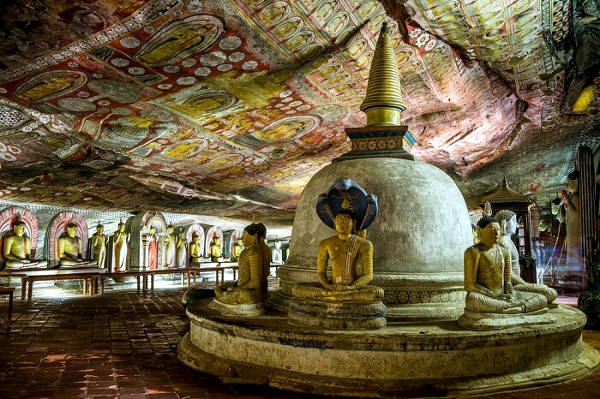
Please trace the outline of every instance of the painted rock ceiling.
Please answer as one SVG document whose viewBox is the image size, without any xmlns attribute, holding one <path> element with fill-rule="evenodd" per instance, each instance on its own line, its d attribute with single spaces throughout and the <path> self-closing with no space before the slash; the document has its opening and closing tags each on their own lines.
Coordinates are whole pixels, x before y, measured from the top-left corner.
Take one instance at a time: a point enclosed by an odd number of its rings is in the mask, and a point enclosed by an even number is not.
<svg viewBox="0 0 600 399">
<path fill-rule="evenodd" d="M 496 187 L 506 173 L 514 189 L 546 201 L 563 184 L 574 165 L 572 153 L 579 143 L 594 145 L 599 103 L 595 98 L 581 114 L 560 112 L 567 80 L 559 58 L 543 40 L 547 31 L 557 43 L 569 39 L 570 1 L 411 0 L 407 1 L 311 0 L 282 1 L 192 0 L 109 0 L 65 1 L 18 0 L 2 6 L 0 37 L 0 199 L 99 209 L 148 209 L 238 217 L 254 213 L 281 220 L 290 218 L 304 185 L 313 174 L 349 149 L 343 128 L 363 126 L 366 117 L 358 108 L 365 91 L 371 58 L 380 25 L 386 18 L 391 24 L 407 109 L 402 115 L 418 142 L 413 151 L 417 159 L 442 167 L 455 179 L 470 203 Z"/>
</svg>

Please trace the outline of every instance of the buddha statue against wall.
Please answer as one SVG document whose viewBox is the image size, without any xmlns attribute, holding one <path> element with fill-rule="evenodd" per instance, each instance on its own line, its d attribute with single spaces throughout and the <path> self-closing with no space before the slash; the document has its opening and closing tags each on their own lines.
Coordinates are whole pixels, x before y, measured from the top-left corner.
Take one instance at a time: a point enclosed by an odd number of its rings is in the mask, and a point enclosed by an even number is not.
<svg viewBox="0 0 600 399">
<path fill-rule="evenodd" d="M 242 238 L 238 238 L 236 243 L 234 245 L 232 251 L 232 258 L 233 262 L 238 260 L 240 255 L 244 248 L 243 244 L 243 240 Z"/>
<path fill-rule="evenodd" d="M 104 226 L 99 223 L 96 228 L 96 232 L 92 235 L 91 240 L 91 244 L 93 252 L 94 258 L 96 262 L 97 267 L 101 268 L 105 267 L 106 251 L 106 242 L 107 238 L 104 232 Z"/>
<path fill-rule="evenodd" d="M 222 252 L 221 244 L 220 242 L 221 238 L 215 235 L 209 249 L 210 251 L 211 262 L 218 262 L 221 260 Z"/>
<path fill-rule="evenodd" d="M 19 220 L 14 223 L 12 229 L 12 233 L 4 237 L 3 257 L 6 261 L 6 269 L 17 269 L 27 267 L 33 267 L 38 265 L 38 262 L 33 261 L 31 258 L 31 239 L 26 234 L 26 227 L 25 223 Z"/>
<path fill-rule="evenodd" d="M 178 234 L 176 242 L 176 251 L 177 267 L 182 268 L 186 267 L 187 259 L 187 241 L 185 236 L 185 232 L 181 229 Z"/>
<path fill-rule="evenodd" d="M 82 257 L 81 240 L 77 235 L 78 227 L 75 223 L 69 223 L 66 228 L 66 232 L 59 237 L 57 241 L 57 257 L 60 262 L 60 267 L 69 267 L 80 266 L 85 264 Z"/>
<path fill-rule="evenodd" d="M 113 235 L 114 255 L 115 263 L 113 267 L 113 271 L 122 271 L 126 269 L 128 245 L 130 237 L 126 230 L 126 226 L 121 220 L 118 225 L 117 230 Z"/>
<path fill-rule="evenodd" d="M 192 264 L 199 264 L 201 261 L 202 256 L 201 249 L 200 237 L 198 234 L 194 233 L 192 236 L 192 241 L 190 244 L 189 248 L 190 256 L 190 260 Z"/>
<path fill-rule="evenodd" d="M 176 260 L 176 244 L 177 238 L 174 232 L 174 226 L 168 224 L 167 231 L 164 237 L 163 241 L 163 245 L 165 256 L 165 267 L 174 267 Z"/>
</svg>

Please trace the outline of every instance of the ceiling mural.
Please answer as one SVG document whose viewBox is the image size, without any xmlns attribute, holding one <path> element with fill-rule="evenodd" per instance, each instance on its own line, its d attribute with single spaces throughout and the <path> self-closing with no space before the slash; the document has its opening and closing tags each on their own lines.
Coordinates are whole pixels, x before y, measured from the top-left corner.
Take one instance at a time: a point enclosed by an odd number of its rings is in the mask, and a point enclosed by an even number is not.
<svg viewBox="0 0 600 399">
<path fill-rule="evenodd" d="M 415 158 L 444 168 L 457 182 L 471 203 L 501 182 L 502 175 L 508 175 L 514 189 L 543 198 L 549 197 L 573 166 L 571 151 L 582 135 L 594 135 L 598 122 L 598 101 L 593 94 L 579 111 L 565 110 L 564 100 L 578 80 L 569 75 L 565 62 L 574 59 L 574 50 L 563 44 L 571 38 L 572 3 L 560 0 L 520 1 L 515 2 L 426 0 L 297 0 L 204 0 L 54 1 L 18 0 L 3 8 L 0 49 L 0 198 L 7 200 L 73 206 L 85 209 L 147 209 L 241 217 L 254 213 L 281 220 L 290 219 L 303 187 L 314 173 L 350 148 L 343 128 L 362 126 L 366 119 L 358 107 L 365 95 L 370 62 L 381 23 L 387 19 L 391 25 L 407 110 L 402 115 L 416 139 Z"/>
</svg>

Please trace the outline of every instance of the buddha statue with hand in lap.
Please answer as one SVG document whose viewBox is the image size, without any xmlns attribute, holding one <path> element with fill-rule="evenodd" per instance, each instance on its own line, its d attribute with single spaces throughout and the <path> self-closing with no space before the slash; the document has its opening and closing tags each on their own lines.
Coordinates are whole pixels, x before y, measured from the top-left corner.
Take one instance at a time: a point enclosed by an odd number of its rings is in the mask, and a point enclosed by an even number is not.
<svg viewBox="0 0 600 399">
<path fill-rule="evenodd" d="M 17 269 L 37 266 L 39 262 L 32 261 L 31 256 L 31 239 L 25 234 L 26 230 L 26 224 L 18 219 L 13 225 L 12 233 L 4 237 L 3 256 L 6 261 L 6 269 Z"/>
<path fill-rule="evenodd" d="M 57 255 L 61 267 L 72 267 L 85 265 L 89 263 L 82 259 L 81 242 L 80 238 L 76 236 L 79 227 L 73 223 L 69 223 L 66 228 L 66 232 L 59 237 L 57 241 Z"/>
<path fill-rule="evenodd" d="M 322 240 L 317 246 L 317 283 L 299 283 L 292 287 L 293 299 L 290 304 L 289 319 L 294 323 L 314 325 L 335 329 L 370 328 L 380 328 L 386 325 L 384 314 L 386 309 L 382 302 L 384 295 L 383 289 L 370 284 L 373 278 L 373 244 L 365 238 L 365 230 L 375 218 L 377 211 L 377 197 L 372 194 L 368 195 L 360 186 L 345 177 L 337 180 L 326 194 L 321 194 L 317 202 L 317 213 L 324 223 L 335 229 L 336 235 Z M 331 266 L 331 277 L 328 277 L 327 270 Z"/>
<path fill-rule="evenodd" d="M 496 219 L 490 216 L 491 210 L 477 224 L 480 242 L 468 248 L 464 255 L 464 281 L 466 294 L 465 303 L 465 312 L 458 321 L 460 326 L 470 329 L 499 329 L 525 323 L 522 319 L 514 316 L 519 315 L 536 315 L 547 312 L 548 301 L 545 295 L 538 293 L 515 290 L 512 283 L 512 272 L 510 266 L 510 253 L 503 247 L 497 244 L 500 238 L 500 225 Z M 503 318 L 496 315 L 508 316 Z"/>
<path fill-rule="evenodd" d="M 501 210 L 496 213 L 495 217 L 498 221 L 500 225 L 501 236 L 499 239 L 498 244 L 505 249 L 508 254 L 505 253 L 505 262 L 511 271 L 511 276 L 510 280 L 514 290 L 518 291 L 539 293 L 545 296 L 548 302 L 549 307 L 556 307 L 553 303 L 557 298 L 557 292 L 552 288 L 542 284 L 535 284 L 526 282 L 520 275 L 519 253 L 514 243 L 510 237 L 516 233 L 517 225 L 517 214 L 509 210 Z"/>
<path fill-rule="evenodd" d="M 241 315 L 256 315 L 265 312 L 262 303 L 266 300 L 268 287 L 267 278 L 269 271 L 271 255 L 270 250 L 263 240 L 266 234 L 266 227 L 261 223 L 253 223 L 244 228 L 242 239 L 245 248 L 240 254 L 238 262 L 239 270 L 238 281 L 233 283 L 227 283 L 216 287 L 215 291 L 216 299 L 213 306 L 225 313 Z"/>
</svg>

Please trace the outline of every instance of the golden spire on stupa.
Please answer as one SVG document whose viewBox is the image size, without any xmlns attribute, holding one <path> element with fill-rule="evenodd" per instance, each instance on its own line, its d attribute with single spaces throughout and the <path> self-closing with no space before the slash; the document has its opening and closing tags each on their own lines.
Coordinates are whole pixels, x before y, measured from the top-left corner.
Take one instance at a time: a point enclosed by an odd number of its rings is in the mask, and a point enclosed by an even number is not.
<svg viewBox="0 0 600 399">
<path fill-rule="evenodd" d="M 379 37 L 376 46 L 370 69 L 366 96 L 360 107 L 361 110 L 367 114 L 367 126 L 396 126 L 400 125 L 400 114 L 407 107 L 401 96 L 399 73 L 396 61 L 396 56 L 391 43 L 389 28 L 384 20 L 382 25 Z"/>
</svg>

